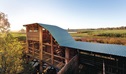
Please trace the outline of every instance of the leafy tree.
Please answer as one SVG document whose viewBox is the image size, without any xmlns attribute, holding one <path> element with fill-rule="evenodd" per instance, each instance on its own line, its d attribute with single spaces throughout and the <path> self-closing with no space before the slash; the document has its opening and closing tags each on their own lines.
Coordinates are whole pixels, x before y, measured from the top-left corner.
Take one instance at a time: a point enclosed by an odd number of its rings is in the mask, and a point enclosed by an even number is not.
<svg viewBox="0 0 126 74">
<path fill-rule="evenodd" d="M 2 12 L 0 12 L 0 32 L 8 32 L 10 27 L 10 23 L 8 22 L 7 15 L 6 15 Z"/>
<path fill-rule="evenodd" d="M 27 63 L 26 62 L 24 58 L 23 57 L 24 53 L 23 55 L 23 47 L 21 43 L 22 42 L 19 42 L 17 38 L 15 38 L 9 33 L 10 23 L 8 21 L 7 17 L 4 13 L 0 12 L 0 74 L 19 74 L 17 73 L 26 74 L 31 74 L 33 71 L 33 69 L 31 65 Z"/>
<path fill-rule="evenodd" d="M 3 74 L 16 74 L 22 71 L 23 67 L 22 66 L 23 59 L 22 61 L 22 45 L 21 44 L 17 39 L 13 38 L 13 36 L 12 35 L 8 33 L 5 37 L 1 39 L 0 44 L 0 52 L 1 50 L 0 57 L 0 66 L 1 70 L 0 73 Z"/>
</svg>

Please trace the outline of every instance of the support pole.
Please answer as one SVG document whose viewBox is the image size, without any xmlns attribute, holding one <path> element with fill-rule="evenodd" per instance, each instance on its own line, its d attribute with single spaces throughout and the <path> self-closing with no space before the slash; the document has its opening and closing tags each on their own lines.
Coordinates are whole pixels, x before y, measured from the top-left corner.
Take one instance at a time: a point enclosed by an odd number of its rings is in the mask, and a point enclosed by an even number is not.
<svg viewBox="0 0 126 74">
<path fill-rule="evenodd" d="M 42 66 L 43 54 L 43 29 L 40 25 L 39 27 L 39 46 L 40 54 L 39 52 L 40 56 L 39 54 L 40 66 L 40 72 L 41 74 L 43 69 Z"/>
<path fill-rule="evenodd" d="M 54 64 L 54 54 L 53 51 L 54 53 L 53 46 L 53 38 L 51 34 L 50 38 L 51 36 L 51 63 Z"/>
<path fill-rule="evenodd" d="M 103 74 L 105 74 L 105 64 L 103 59 Z"/>
<path fill-rule="evenodd" d="M 32 42 L 32 53 L 33 59 L 35 57 L 34 54 L 35 53 L 34 42 Z"/>
<path fill-rule="evenodd" d="M 26 46 L 27 44 L 25 52 L 27 53 L 25 54 L 27 54 L 29 50 L 28 49 L 28 44 L 29 46 L 28 41 L 28 26 L 26 26 Z"/>
<path fill-rule="evenodd" d="M 69 53 L 69 49 L 67 47 L 65 50 L 65 63 L 66 65 L 69 61 L 70 57 Z"/>
</svg>

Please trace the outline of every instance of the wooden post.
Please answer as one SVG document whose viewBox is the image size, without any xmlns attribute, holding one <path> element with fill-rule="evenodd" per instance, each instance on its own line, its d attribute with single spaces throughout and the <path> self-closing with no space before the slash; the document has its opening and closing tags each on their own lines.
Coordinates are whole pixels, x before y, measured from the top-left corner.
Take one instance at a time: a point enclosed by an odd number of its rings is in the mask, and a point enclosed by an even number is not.
<svg viewBox="0 0 126 74">
<path fill-rule="evenodd" d="M 69 49 L 67 47 L 65 50 L 65 63 L 66 65 L 69 61 L 70 56 L 69 53 Z"/>
<path fill-rule="evenodd" d="M 103 74 L 105 74 L 105 64 L 103 59 Z"/>
<path fill-rule="evenodd" d="M 43 54 L 43 29 L 40 25 L 39 28 L 39 46 L 40 54 L 39 52 L 40 56 L 39 54 L 40 66 L 40 72 L 42 72 L 42 66 Z"/>
<path fill-rule="evenodd" d="M 27 62 L 26 60 L 27 64 L 29 61 L 29 57 L 27 55 L 29 52 L 29 48 L 28 37 L 28 33 L 29 29 L 27 25 L 26 27 L 26 51 L 25 49 L 26 58 Z"/>
<path fill-rule="evenodd" d="M 34 55 L 35 51 L 33 50 L 35 50 L 34 46 L 34 42 L 31 43 L 33 43 L 32 46 L 32 55 L 34 59 Z"/>
<path fill-rule="evenodd" d="M 117 68 L 120 68 L 118 66 L 118 59 L 116 57 L 116 64 Z M 116 73 L 118 73 L 118 69 L 116 71 Z"/>
<path fill-rule="evenodd" d="M 50 38 L 51 36 L 51 63 L 54 64 L 54 54 L 53 51 L 54 53 L 53 46 L 53 38 L 51 34 Z"/>
<path fill-rule="evenodd" d="M 28 26 L 26 26 L 26 52 L 25 50 L 26 54 L 27 54 L 29 50 L 28 49 L 29 45 L 28 47 L 29 43 L 28 45 Z"/>
</svg>

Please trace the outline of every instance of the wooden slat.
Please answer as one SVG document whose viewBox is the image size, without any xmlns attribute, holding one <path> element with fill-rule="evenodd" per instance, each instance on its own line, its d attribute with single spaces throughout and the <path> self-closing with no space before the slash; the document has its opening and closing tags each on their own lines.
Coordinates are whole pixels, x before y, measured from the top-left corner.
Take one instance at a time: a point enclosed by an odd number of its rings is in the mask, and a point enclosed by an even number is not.
<svg viewBox="0 0 126 74">
<path fill-rule="evenodd" d="M 54 57 L 58 57 L 59 58 L 64 59 L 66 58 L 56 55 L 54 55 Z"/>
<path fill-rule="evenodd" d="M 45 54 L 51 55 L 52 54 L 44 51 L 42 52 Z"/>
<path fill-rule="evenodd" d="M 34 55 L 28 54 L 27 55 L 36 59 L 39 60 L 39 56 L 34 56 L 36 57 L 32 56 Z"/>
<path fill-rule="evenodd" d="M 34 37 L 30 37 L 26 39 L 34 41 L 39 41 L 39 37 L 33 38 Z"/>
<path fill-rule="evenodd" d="M 34 52 L 31 50 L 29 50 L 29 52 Z"/>
<path fill-rule="evenodd" d="M 54 57 L 58 57 L 59 58 L 64 59 L 66 58 L 56 55 L 54 55 Z M 42 52 L 45 54 L 51 55 L 52 54 L 44 51 Z"/>
<path fill-rule="evenodd" d="M 32 47 L 28 47 L 30 49 L 34 49 Z"/>
<path fill-rule="evenodd" d="M 32 55 L 28 53 L 27 55 L 31 57 L 32 57 Z"/>
<path fill-rule="evenodd" d="M 62 61 L 54 60 L 54 62 L 60 63 Z"/>
<path fill-rule="evenodd" d="M 34 58 L 38 60 L 39 60 L 39 56 L 35 56 Z"/>
<path fill-rule="evenodd" d="M 51 46 L 51 44 L 47 43 L 42 43 L 45 45 Z"/>
<path fill-rule="evenodd" d="M 40 54 L 36 52 L 33 54 L 35 54 L 39 55 Z"/>
<path fill-rule="evenodd" d="M 49 58 L 44 61 L 49 61 L 51 59 Z"/>
<path fill-rule="evenodd" d="M 43 43 L 43 45 L 52 46 L 50 45 L 52 44 L 47 43 Z M 59 45 L 53 45 L 55 44 L 51 45 L 54 47 L 57 47 Z"/>
<path fill-rule="evenodd" d="M 65 65 L 63 62 L 58 62 L 60 63 L 56 66 L 60 69 Z"/>
<path fill-rule="evenodd" d="M 33 35 L 39 35 L 39 32 L 28 32 L 29 35 L 33 34 L 31 35 L 35 34 Z"/>
<path fill-rule="evenodd" d="M 37 32 L 28 32 L 27 35 L 27 40 L 39 41 L 39 33 Z"/>
<path fill-rule="evenodd" d="M 40 50 L 39 49 L 35 49 L 35 52 L 40 52 Z"/>
<path fill-rule="evenodd" d="M 37 35 L 32 34 L 34 35 L 28 35 L 28 37 L 31 37 L 36 38 L 34 37 L 38 38 L 39 37 L 37 33 Z"/>
</svg>

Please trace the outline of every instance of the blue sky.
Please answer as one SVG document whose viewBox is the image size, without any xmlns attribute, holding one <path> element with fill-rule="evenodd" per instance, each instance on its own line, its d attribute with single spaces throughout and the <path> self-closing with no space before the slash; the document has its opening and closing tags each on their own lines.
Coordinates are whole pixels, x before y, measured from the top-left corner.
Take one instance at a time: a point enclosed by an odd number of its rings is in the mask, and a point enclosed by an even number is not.
<svg viewBox="0 0 126 74">
<path fill-rule="evenodd" d="M 8 15 L 9 22 L 11 23 L 11 30 L 19 30 L 24 27 L 22 26 L 25 24 L 33 23 L 37 22 L 42 23 L 56 25 L 65 29 L 70 28 L 70 29 L 81 28 L 88 28 L 113 27 L 126 26 L 126 0 L 10 0 L 12 1 L 4 0 L 0 0 L 0 11 L 3 12 Z"/>
</svg>

